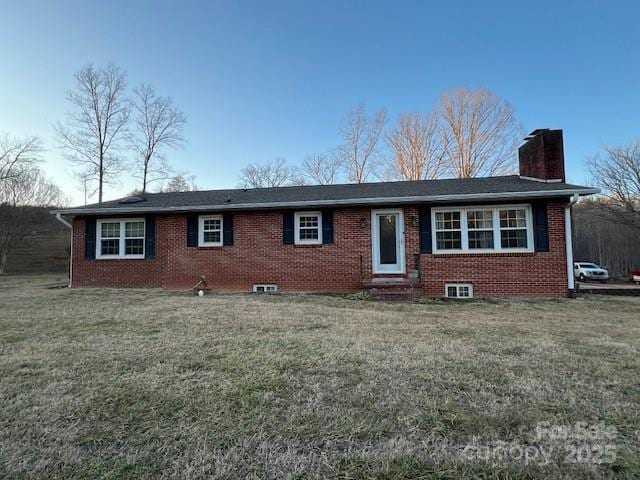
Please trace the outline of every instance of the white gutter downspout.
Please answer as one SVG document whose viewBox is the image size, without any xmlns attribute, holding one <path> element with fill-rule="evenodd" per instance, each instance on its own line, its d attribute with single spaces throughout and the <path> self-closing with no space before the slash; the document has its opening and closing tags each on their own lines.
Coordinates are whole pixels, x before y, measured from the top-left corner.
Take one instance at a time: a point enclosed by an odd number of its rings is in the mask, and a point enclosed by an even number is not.
<svg viewBox="0 0 640 480">
<path fill-rule="evenodd" d="M 56 213 L 55 218 L 63 224 L 70 229 L 70 249 L 69 272 L 69 283 L 68 287 L 70 288 L 72 284 L 73 264 L 73 228 L 72 224 L 62 217 L 62 213 Z"/>
<path fill-rule="evenodd" d="M 566 251 L 567 272 L 568 280 L 568 294 L 569 298 L 575 298 L 575 277 L 574 270 L 572 233 L 571 214 L 571 208 L 579 200 L 579 196 L 576 192 L 565 207 L 565 229 Z"/>
</svg>

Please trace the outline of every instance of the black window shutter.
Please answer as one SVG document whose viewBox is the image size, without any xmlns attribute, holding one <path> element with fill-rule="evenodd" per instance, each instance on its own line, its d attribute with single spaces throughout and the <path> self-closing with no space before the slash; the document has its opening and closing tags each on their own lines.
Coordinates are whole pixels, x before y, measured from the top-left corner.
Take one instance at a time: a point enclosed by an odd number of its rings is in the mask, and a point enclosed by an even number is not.
<svg viewBox="0 0 640 480">
<path fill-rule="evenodd" d="M 156 231 L 155 226 L 155 216 L 147 216 L 145 219 L 145 259 L 155 259 L 155 235 Z"/>
<path fill-rule="evenodd" d="M 198 215 L 188 215 L 187 218 L 187 247 L 198 247 Z"/>
<path fill-rule="evenodd" d="M 334 242 L 333 214 L 333 210 L 322 210 L 322 244 L 333 244 Z"/>
<path fill-rule="evenodd" d="M 87 218 L 85 221 L 85 260 L 94 260 L 96 255 L 96 219 L 92 218 Z"/>
<path fill-rule="evenodd" d="M 549 252 L 548 218 L 547 211 L 547 203 L 539 202 L 533 205 L 534 240 L 535 252 Z"/>
<path fill-rule="evenodd" d="M 233 246 L 233 215 L 229 213 L 225 213 L 223 216 L 223 246 Z"/>
<path fill-rule="evenodd" d="M 283 244 L 294 244 L 294 213 L 291 211 L 284 211 L 283 214 Z"/>
<path fill-rule="evenodd" d="M 425 254 L 432 254 L 432 243 L 431 220 L 431 207 L 421 207 L 419 211 L 419 225 L 420 253 Z"/>
</svg>

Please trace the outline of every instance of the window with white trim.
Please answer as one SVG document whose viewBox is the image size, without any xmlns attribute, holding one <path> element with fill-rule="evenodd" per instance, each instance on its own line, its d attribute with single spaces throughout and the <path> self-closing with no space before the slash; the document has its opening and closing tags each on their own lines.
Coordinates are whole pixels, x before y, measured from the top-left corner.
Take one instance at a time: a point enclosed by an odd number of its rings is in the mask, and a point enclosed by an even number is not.
<svg viewBox="0 0 640 480">
<path fill-rule="evenodd" d="M 295 244 L 322 244 L 322 217 L 321 212 L 295 212 Z"/>
<path fill-rule="evenodd" d="M 273 284 L 254 284 L 253 287 L 253 292 L 256 293 L 272 293 L 277 292 L 277 285 Z"/>
<path fill-rule="evenodd" d="M 493 212 L 490 208 L 489 210 L 467 210 L 468 249 L 494 249 Z"/>
<path fill-rule="evenodd" d="M 435 213 L 436 222 L 435 226 L 436 236 L 436 244 L 438 250 L 453 250 L 462 248 L 461 211 L 439 211 Z"/>
<path fill-rule="evenodd" d="M 134 259 L 140 259 L 145 257 L 145 219 L 106 219 L 97 221 L 96 226 L 97 233 L 96 254 L 96 259 L 115 259 L 119 258 Z"/>
<path fill-rule="evenodd" d="M 527 248 L 528 243 L 527 238 L 527 220 L 526 209 L 521 208 L 515 209 L 500 209 L 499 213 L 500 221 L 500 239 L 502 248 Z"/>
<path fill-rule="evenodd" d="M 530 205 L 505 205 L 501 206 L 440 207 L 433 209 L 432 219 L 433 237 L 433 253 L 524 252 L 533 252 L 533 229 L 531 209 Z"/>
<path fill-rule="evenodd" d="M 199 239 L 198 246 L 223 246 L 223 220 L 222 215 L 208 215 L 199 217 L 199 233 L 198 237 Z"/>
<path fill-rule="evenodd" d="M 445 298 L 473 298 L 473 288 L 472 284 L 445 284 Z"/>
</svg>

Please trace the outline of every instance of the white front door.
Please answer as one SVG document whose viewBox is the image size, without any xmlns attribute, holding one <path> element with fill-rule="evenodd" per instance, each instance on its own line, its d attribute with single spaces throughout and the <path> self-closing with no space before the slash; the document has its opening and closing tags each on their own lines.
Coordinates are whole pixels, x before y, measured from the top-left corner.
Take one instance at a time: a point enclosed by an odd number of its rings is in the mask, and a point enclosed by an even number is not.
<svg viewBox="0 0 640 480">
<path fill-rule="evenodd" d="M 373 274 L 389 273 L 400 274 L 405 273 L 404 243 L 404 226 L 403 213 L 402 209 L 386 209 L 382 210 L 372 210 L 372 234 Z"/>
</svg>

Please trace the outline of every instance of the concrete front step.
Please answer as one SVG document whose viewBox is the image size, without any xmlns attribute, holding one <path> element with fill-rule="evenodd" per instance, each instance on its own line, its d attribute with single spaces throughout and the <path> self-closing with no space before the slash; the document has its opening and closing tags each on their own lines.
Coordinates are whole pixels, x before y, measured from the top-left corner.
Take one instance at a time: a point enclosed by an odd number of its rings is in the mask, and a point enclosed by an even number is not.
<svg viewBox="0 0 640 480">
<path fill-rule="evenodd" d="M 386 278 L 375 278 L 366 280 L 361 283 L 364 289 L 374 288 L 386 289 L 389 288 L 419 287 L 419 282 L 406 278 Z"/>
<path fill-rule="evenodd" d="M 407 278 L 390 278 L 374 278 L 363 282 L 363 289 L 369 293 L 373 299 L 389 301 L 414 301 L 420 297 L 422 293 L 420 284 Z"/>
<path fill-rule="evenodd" d="M 417 290 L 411 291 L 405 291 L 401 292 L 393 291 L 369 291 L 372 299 L 385 301 L 412 302 L 420 298 L 421 296 L 421 292 Z"/>
</svg>

